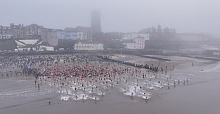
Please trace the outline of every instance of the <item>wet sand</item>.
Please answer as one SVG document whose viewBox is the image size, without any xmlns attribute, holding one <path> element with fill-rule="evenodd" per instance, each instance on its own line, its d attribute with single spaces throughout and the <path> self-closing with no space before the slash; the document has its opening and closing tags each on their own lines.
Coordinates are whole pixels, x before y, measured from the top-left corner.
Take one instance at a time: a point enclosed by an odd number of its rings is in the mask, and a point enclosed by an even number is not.
<svg viewBox="0 0 220 114">
<path fill-rule="evenodd" d="M 220 64 L 211 62 L 210 61 L 196 60 L 197 61 L 194 67 L 191 67 L 192 60 L 183 57 L 184 62 L 180 60 L 176 66 L 174 71 L 168 73 L 175 77 L 176 76 L 182 76 L 186 77 L 190 79 L 189 85 L 180 85 L 175 88 L 169 89 L 163 89 L 153 92 L 152 98 L 147 101 L 141 98 L 135 97 L 133 99 L 129 96 L 124 95 L 115 88 L 109 89 L 107 94 L 99 101 L 89 100 L 84 100 L 76 101 L 72 100 L 64 101 L 60 100 L 60 95 L 54 91 L 50 90 L 51 88 L 45 85 L 44 89 L 41 94 L 38 93 L 37 88 L 34 87 L 34 79 L 30 78 L 28 79 L 24 76 L 16 79 L 20 80 L 20 83 L 17 83 L 18 86 L 25 86 L 19 84 L 28 84 L 34 90 L 37 95 L 34 95 L 30 97 L 21 96 L 17 97 L 3 96 L 0 97 L 1 102 L 0 109 L 1 114 L 36 114 L 40 113 L 45 114 L 60 114 L 58 113 L 67 114 L 88 114 L 86 113 L 95 114 L 159 114 L 219 114 L 220 112 L 219 103 L 220 105 L 220 90 L 219 92 L 220 84 L 220 79 L 219 75 L 220 69 Z M 2 83 L 8 80 L 4 77 L 4 79 L 0 79 Z M 51 105 L 48 104 L 48 98 L 52 99 L 51 100 Z M 5 90 L 0 90 L 1 94 Z M 184 68 L 179 66 L 184 65 Z M 177 60 L 178 62 L 178 57 L 175 57 Z M 172 65 L 170 63 L 170 68 Z M 146 61 L 146 59 L 142 59 Z M 10 88 L 13 90 L 14 88 Z"/>
</svg>

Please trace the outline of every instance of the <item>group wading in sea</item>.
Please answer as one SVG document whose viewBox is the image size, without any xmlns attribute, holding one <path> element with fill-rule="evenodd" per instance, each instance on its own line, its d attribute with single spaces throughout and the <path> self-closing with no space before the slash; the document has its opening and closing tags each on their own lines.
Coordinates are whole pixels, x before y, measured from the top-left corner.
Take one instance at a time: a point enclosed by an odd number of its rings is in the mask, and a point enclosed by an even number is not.
<svg viewBox="0 0 220 114">
<path fill-rule="evenodd" d="M 14 74 L 19 75 L 23 75 L 27 77 L 33 74 L 36 78 L 34 82 L 35 86 L 40 91 L 42 84 L 46 83 L 48 85 L 63 96 L 63 100 L 73 99 L 74 100 L 82 100 L 91 99 L 98 100 L 110 91 L 107 90 L 111 89 L 116 88 L 125 95 L 133 97 L 140 97 L 146 99 L 151 98 L 151 94 L 150 90 L 155 90 L 164 88 L 171 89 L 171 84 L 175 89 L 176 85 L 177 87 L 176 82 L 179 86 L 181 83 L 184 85 L 188 84 L 189 79 L 185 79 L 175 78 L 167 75 L 168 70 L 168 66 L 165 67 L 165 75 L 164 73 L 164 69 L 162 66 L 159 73 L 160 62 L 158 65 L 139 64 L 111 59 L 107 56 L 99 55 L 100 56 L 92 55 L 54 55 L 52 56 L 49 55 L 45 56 L 30 56 L 18 57 L 18 59 L 10 59 L 7 61 L 4 60 L 0 62 L 3 63 L 3 67 L 6 67 L 10 65 L 15 65 L 19 70 L 15 71 Z M 6 71 L 6 76 L 12 76 L 13 72 L 11 71 Z M 51 103 L 50 98 L 49 100 L 49 106 Z M 14 71 L 17 69 L 13 67 Z M 1 72 L 2 76 L 5 74 Z"/>
</svg>

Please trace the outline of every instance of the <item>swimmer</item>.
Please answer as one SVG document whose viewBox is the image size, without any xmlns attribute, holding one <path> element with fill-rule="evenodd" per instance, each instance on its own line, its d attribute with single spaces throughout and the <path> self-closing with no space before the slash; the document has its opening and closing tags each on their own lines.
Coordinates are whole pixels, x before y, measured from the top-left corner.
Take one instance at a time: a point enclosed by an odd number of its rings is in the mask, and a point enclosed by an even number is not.
<svg viewBox="0 0 220 114">
<path fill-rule="evenodd" d="M 169 81 L 168 84 L 168 89 L 170 89 L 169 85 Z"/>
<path fill-rule="evenodd" d="M 49 98 L 49 105 L 51 105 L 51 102 Z"/>
</svg>

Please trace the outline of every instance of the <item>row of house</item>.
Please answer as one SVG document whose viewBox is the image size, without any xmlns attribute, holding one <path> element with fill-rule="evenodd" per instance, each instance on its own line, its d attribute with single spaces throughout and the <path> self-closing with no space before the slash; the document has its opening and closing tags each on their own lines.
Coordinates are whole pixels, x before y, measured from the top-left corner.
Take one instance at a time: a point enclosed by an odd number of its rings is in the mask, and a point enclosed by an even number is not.
<svg viewBox="0 0 220 114">
<path fill-rule="evenodd" d="M 0 26 L 0 40 L 10 39 L 19 40 L 27 40 L 38 39 L 42 39 L 42 42 L 47 44 L 49 46 L 53 46 L 53 47 L 58 45 L 58 39 L 63 39 L 82 40 L 92 40 L 91 32 L 91 28 L 89 27 L 82 27 L 78 26 L 75 28 L 65 28 L 64 30 L 60 29 L 56 29 L 46 28 L 42 26 L 36 25 L 38 24 L 33 24 L 26 26 L 25 26 L 22 24 L 16 25 L 13 23 L 9 25 L 11 26 Z"/>
<path fill-rule="evenodd" d="M 48 43 L 49 45 L 54 46 L 58 45 L 57 30 L 55 29 L 46 28 L 42 26 L 36 25 L 38 24 L 33 24 L 26 26 L 25 26 L 22 24 L 16 25 L 13 23 L 9 25 L 11 26 L 0 26 L 0 33 L 1 39 L 43 39 L 41 40 L 45 43 Z"/>
<path fill-rule="evenodd" d="M 33 40 L 15 40 L 16 44 L 17 42 L 17 47 L 18 51 L 26 51 L 24 52 L 31 51 L 54 51 L 54 47 L 52 46 L 47 46 L 42 44 L 42 41 L 40 41 L 32 39 Z M 104 50 L 104 48 L 103 43 L 98 42 L 86 41 L 80 41 L 76 43 L 75 42 L 73 49 L 74 47 L 74 50 Z M 123 41 L 123 44 L 125 49 L 135 49 L 137 50 L 144 49 L 145 45 L 145 40 L 144 38 L 139 36 L 132 40 L 129 40 Z"/>
<path fill-rule="evenodd" d="M 24 39 L 22 40 L 15 40 L 16 44 L 17 42 L 17 47 L 18 51 L 31 51 L 29 50 L 36 51 L 54 51 L 54 46 L 44 45 L 42 40 L 40 39 Z M 104 50 L 104 46 L 103 43 L 100 42 L 96 42 L 87 40 L 84 40 L 80 41 L 80 39 L 77 43 L 76 42 L 72 48 L 75 50 Z M 138 50 L 146 48 L 145 47 L 145 38 L 140 36 L 137 37 L 133 39 L 126 40 L 122 40 L 123 44 L 125 49 L 134 49 Z"/>
<path fill-rule="evenodd" d="M 176 31 L 174 27 L 173 29 L 167 27 L 163 28 L 162 28 L 160 24 L 156 27 L 151 27 L 143 29 L 138 32 L 130 32 L 126 33 L 122 32 L 110 32 L 110 34 L 112 34 L 116 36 L 122 37 L 124 39 L 133 39 L 139 36 L 144 37 L 146 41 L 147 40 L 174 40 L 176 35 Z"/>
<path fill-rule="evenodd" d="M 14 25 L 13 23 L 9 25 L 11 26 L 0 26 L 0 39 L 10 39 L 12 38 L 18 41 L 15 42 L 18 44 L 18 48 L 24 48 L 32 46 L 32 49 L 34 46 L 34 49 L 38 50 L 38 48 L 36 47 L 43 46 L 50 46 L 54 47 L 58 45 L 58 39 L 68 39 L 75 40 L 79 41 L 72 47 L 69 48 L 73 49 L 72 48 L 76 50 L 104 50 L 104 46 L 103 42 L 106 42 L 114 40 L 114 41 L 119 40 L 122 42 L 125 49 L 144 49 L 145 47 L 145 41 L 150 40 L 150 34 L 142 32 L 119 33 L 95 33 L 91 32 L 91 27 L 85 27 L 77 26 L 76 28 L 72 28 L 68 27 L 64 29 L 52 29 L 43 27 L 36 24 L 32 24 L 27 26 L 22 25 L 24 24 Z M 38 43 L 35 44 L 29 43 L 35 41 L 33 40 L 38 39 Z M 22 42 L 30 42 L 28 43 L 20 43 Z M 25 45 L 19 45 L 21 44 L 27 44 Z M 51 49 L 47 48 L 51 51 L 53 50 Z"/>
<path fill-rule="evenodd" d="M 143 37 L 145 41 L 146 40 L 149 40 L 150 39 L 150 35 L 146 33 L 130 32 L 126 33 L 123 33 L 122 36 L 123 37 L 122 40 L 132 40 L 138 37 Z"/>
<path fill-rule="evenodd" d="M 126 40 L 122 40 L 123 44 L 125 49 L 133 49 L 137 50 L 144 49 L 145 47 L 145 41 L 146 41 L 144 37 L 140 36 L 138 36 L 133 39 Z M 77 50 L 104 50 L 104 48 L 103 43 L 98 42 L 84 41 L 80 41 L 74 45 L 74 49 Z"/>
</svg>

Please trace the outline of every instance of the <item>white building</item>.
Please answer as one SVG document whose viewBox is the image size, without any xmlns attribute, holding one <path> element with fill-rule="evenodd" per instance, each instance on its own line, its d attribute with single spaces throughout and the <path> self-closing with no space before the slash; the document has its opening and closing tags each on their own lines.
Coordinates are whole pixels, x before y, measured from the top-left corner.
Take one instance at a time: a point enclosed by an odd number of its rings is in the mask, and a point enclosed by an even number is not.
<svg viewBox="0 0 220 114">
<path fill-rule="evenodd" d="M 36 51 L 54 51 L 54 47 L 50 46 L 47 46 L 42 45 L 38 46 L 30 46 L 18 47 L 17 51 L 22 52 Z"/>
<path fill-rule="evenodd" d="M 145 45 L 145 38 L 140 36 L 137 37 L 132 40 L 125 40 L 123 44 L 125 45 L 125 49 L 144 49 Z"/>
<path fill-rule="evenodd" d="M 54 47 L 50 46 L 48 46 L 40 45 L 39 51 L 54 51 Z"/>
<path fill-rule="evenodd" d="M 74 49 L 77 50 L 104 50 L 103 45 L 103 43 L 92 42 L 88 41 L 81 41 L 79 42 L 74 45 Z"/>
<path fill-rule="evenodd" d="M 27 46 L 23 47 L 18 47 L 17 51 L 18 50 L 20 52 L 29 52 L 31 50 L 31 47 Z M 34 51 L 38 50 L 34 47 L 32 49 Z"/>
<path fill-rule="evenodd" d="M 143 37 L 145 40 L 149 40 L 149 36 L 150 38 L 149 34 L 143 33 L 138 33 L 135 32 L 131 33 L 125 33 L 122 35 L 124 40 L 125 38 L 126 40 L 129 39 L 133 39 L 139 36 Z"/>
<path fill-rule="evenodd" d="M 54 51 L 54 47 L 50 46 L 46 46 L 42 45 L 42 40 L 36 39 L 31 39 L 27 40 L 15 40 L 15 41 L 17 44 L 17 51 L 21 52 L 36 51 Z"/>
<path fill-rule="evenodd" d="M 19 48 L 27 46 L 33 46 L 37 45 L 42 44 L 42 41 L 38 39 L 28 39 L 26 40 L 15 40 L 16 43 L 18 48 Z"/>
</svg>

